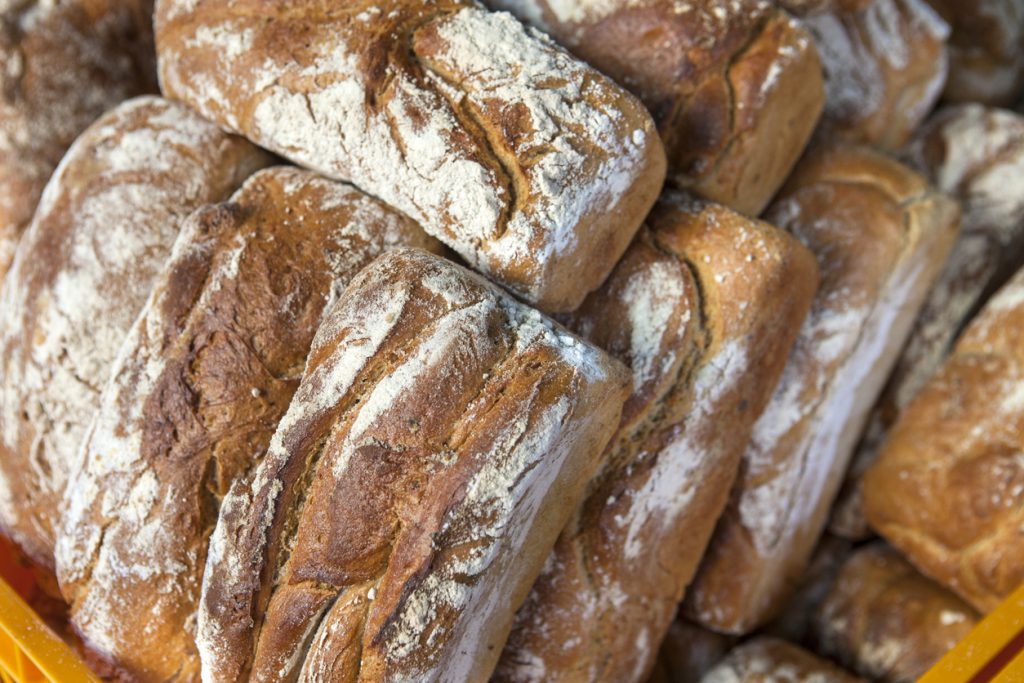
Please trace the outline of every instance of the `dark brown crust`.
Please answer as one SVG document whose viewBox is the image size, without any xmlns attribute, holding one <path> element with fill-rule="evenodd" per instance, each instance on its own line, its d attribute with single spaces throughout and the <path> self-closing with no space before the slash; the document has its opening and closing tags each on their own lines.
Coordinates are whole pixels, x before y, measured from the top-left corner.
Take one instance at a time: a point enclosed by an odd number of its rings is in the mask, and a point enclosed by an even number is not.
<svg viewBox="0 0 1024 683">
<path fill-rule="evenodd" d="M 395 678 L 484 681 L 489 675 L 513 617 L 592 472 L 618 418 L 628 380 L 623 367 L 459 267 L 413 250 L 397 250 L 377 260 L 352 283 L 319 332 L 300 388 L 252 482 L 239 482 L 226 500 L 213 538 L 200 613 L 200 643 L 206 676 L 215 681 L 276 680 L 302 671 L 315 680 L 377 681 Z M 529 444 L 546 433 L 543 459 Z M 498 465 L 508 473 L 494 480 Z"/>
<path fill-rule="evenodd" d="M 570 680 L 601 681 L 639 680 L 651 669 L 660 643 L 726 501 L 751 426 L 770 396 L 812 298 L 818 274 L 812 255 L 784 232 L 719 206 L 681 200 L 665 200 L 650 215 L 651 230 L 637 240 L 605 285 L 568 318 L 568 325 L 634 367 L 634 390 L 605 458 L 606 466 L 590 486 L 587 500 L 562 535 L 542 577 L 519 615 L 496 679 L 511 681 Z M 725 431 L 711 425 L 729 423 Z"/>
<path fill-rule="evenodd" d="M 59 546 L 58 569 L 74 621 L 88 644 L 115 642 L 115 648 L 104 652 L 139 681 L 197 680 L 200 660 L 193 641 L 195 613 L 208 542 L 222 499 L 234 481 L 260 460 L 299 383 L 309 349 L 326 307 L 366 263 L 395 245 L 442 249 L 409 219 L 357 190 L 297 169 L 281 166 L 254 174 L 228 203 L 206 206 L 193 214 L 175 246 L 175 256 L 159 278 L 149 307 L 128 337 L 120 366 L 85 447 L 85 465 L 68 486 L 69 509 Z M 138 452 L 126 452 L 136 441 L 119 442 L 117 431 L 138 435 Z M 116 623 L 103 624 L 104 616 L 119 614 Z M 144 496 L 139 493 L 142 481 L 149 482 Z M 119 516 L 104 511 L 113 509 L 125 511 Z M 101 527 L 102 541 L 92 540 Z"/>
<path fill-rule="evenodd" d="M 746 642 L 735 649 L 704 678 L 705 683 L 724 680 L 736 683 L 774 683 L 783 679 L 789 683 L 864 683 L 861 679 L 795 645 L 778 639 L 762 636 Z"/>
<path fill-rule="evenodd" d="M 969 633 L 979 620 L 971 607 L 953 594 L 921 575 L 893 549 L 880 542 L 860 549 L 845 561 L 831 589 L 814 611 L 816 650 L 868 679 L 882 683 L 913 683 L 926 673 L 944 654 Z"/>
</svg>

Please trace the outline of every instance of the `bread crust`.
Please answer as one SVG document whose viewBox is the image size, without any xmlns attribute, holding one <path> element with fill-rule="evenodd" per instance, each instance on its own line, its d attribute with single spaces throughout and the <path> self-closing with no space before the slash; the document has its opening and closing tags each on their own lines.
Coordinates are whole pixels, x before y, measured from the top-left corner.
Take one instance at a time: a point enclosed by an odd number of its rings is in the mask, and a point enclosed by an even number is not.
<svg viewBox="0 0 1024 683">
<path fill-rule="evenodd" d="M 387 249 L 402 245 L 441 250 L 441 246 L 407 217 L 355 189 L 291 167 L 275 167 L 253 175 L 226 203 L 204 206 L 189 217 L 143 311 L 128 334 L 83 449 L 83 460 L 68 486 L 57 556 L 58 573 L 74 624 L 86 643 L 140 681 L 198 680 L 200 665 L 194 642 L 195 616 L 207 545 L 224 494 L 262 455 L 297 386 L 322 313 L 362 267 Z"/>
<path fill-rule="evenodd" d="M 725 502 L 754 419 L 767 402 L 813 295 L 818 276 L 812 255 L 786 233 L 718 205 L 675 198 L 662 201 L 649 218 L 651 229 L 637 240 L 604 286 L 566 320 L 570 327 L 628 364 L 633 369 L 633 392 L 623 412 L 623 419 L 603 458 L 606 464 L 590 486 L 587 498 L 563 533 L 541 576 L 519 614 L 495 679 L 501 681 L 640 681 L 651 672 L 659 645 L 673 618 Z"/>
<path fill-rule="evenodd" d="M 239 480 L 223 504 L 204 577 L 198 638 L 206 681 L 275 680 L 297 676 L 303 681 L 457 680 L 484 681 L 490 676 L 511 621 L 593 471 L 617 421 L 628 390 L 628 374 L 620 364 L 458 266 L 416 250 L 396 250 L 379 258 L 356 278 L 318 332 L 303 381 L 251 482 Z"/>
<path fill-rule="evenodd" d="M 156 90 L 155 65 L 153 59 L 152 0 L 81 0 L 74 2 L 17 1 L 5 3 L 0 15 L 0 85 L 0 206 L 0 282 L 8 270 L 20 238 L 30 222 L 46 182 L 71 143 L 93 121 L 111 107 L 128 98 Z"/>
<path fill-rule="evenodd" d="M 864 516 L 860 485 L 864 472 L 873 463 L 891 428 L 905 408 L 940 367 L 953 346 L 957 335 L 990 295 L 1009 279 L 1024 262 L 1024 117 L 1011 112 L 974 105 L 962 105 L 943 109 L 923 127 L 904 151 L 904 158 L 941 190 L 961 202 L 963 211 L 961 232 L 950 257 L 917 318 L 912 333 L 870 417 L 833 513 L 830 528 L 833 532 L 855 540 L 871 536 Z"/>
<path fill-rule="evenodd" d="M 664 153 L 649 114 L 632 95 L 506 15 L 487 12 L 469 0 L 385 1 L 360 0 L 329 6 L 310 0 L 298 3 L 281 0 L 160 0 L 156 23 L 161 82 L 166 93 L 190 103 L 215 121 L 296 162 L 334 178 L 348 180 L 408 214 L 477 269 L 546 311 L 569 311 L 603 281 L 625 249 L 656 198 L 664 177 Z"/>
<path fill-rule="evenodd" d="M 837 10 L 806 18 L 805 24 L 813 35 L 824 67 L 826 103 L 818 138 L 837 137 L 851 143 L 860 143 L 894 152 L 905 144 L 939 99 L 947 78 L 949 25 L 923 0 L 876 0 L 866 8 L 856 11 Z"/>
<path fill-rule="evenodd" d="M 861 148 L 838 146 L 820 149 L 803 160 L 767 217 L 796 236 L 817 255 L 823 281 L 771 402 L 756 424 L 732 496 L 685 601 L 686 616 L 716 631 L 745 634 L 777 614 L 802 574 L 824 527 L 852 451 L 869 412 L 906 337 L 917 311 L 947 257 L 960 225 L 958 205 L 930 187 L 922 176 L 876 152 Z"/>
<path fill-rule="evenodd" d="M 886 683 L 913 683 L 926 673 L 941 657 L 970 632 L 979 620 L 973 609 L 955 595 L 920 574 L 894 550 L 881 541 L 859 549 L 845 561 L 831 589 L 814 611 L 815 639 L 818 651 L 870 680 Z"/>
<path fill-rule="evenodd" d="M 760 213 L 783 183 L 810 138 L 825 103 L 820 60 L 806 29 L 767 0 L 640 0 L 610 0 L 599 3 L 577 0 L 486 0 L 490 7 L 507 10 L 546 32 L 577 55 L 634 92 L 651 111 L 667 150 L 670 183 L 754 217 Z"/>
<path fill-rule="evenodd" d="M 886 447 L 864 477 L 864 512 L 871 526 L 907 556 L 919 570 L 954 591 L 982 613 L 992 610 L 1024 581 L 1024 549 L 1018 539 L 1024 522 L 1024 469 L 1019 462 L 1024 428 L 1021 389 L 1024 384 L 1024 364 L 1018 332 L 1024 324 L 1024 271 L 1020 271 L 987 304 L 966 329 L 943 366 L 906 409 L 891 432 Z"/>
<path fill-rule="evenodd" d="M 118 350 L 169 253 L 182 221 L 195 206 L 225 197 L 251 172 L 267 162 L 267 156 L 244 140 L 226 134 L 182 105 L 149 96 L 127 101 L 99 119 L 75 141 L 48 184 L 0 296 L 0 525 L 41 565 L 53 567 L 53 547 L 62 492 L 77 449 L 94 412 Z"/>
<path fill-rule="evenodd" d="M 775 638 L 760 636 L 737 647 L 720 663 L 701 679 L 701 683 L 774 683 L 783 679 L 788 683 L 856 683 L 861 680 L 826 660 L 822 659 L 795 645 Z"/>
</svg>

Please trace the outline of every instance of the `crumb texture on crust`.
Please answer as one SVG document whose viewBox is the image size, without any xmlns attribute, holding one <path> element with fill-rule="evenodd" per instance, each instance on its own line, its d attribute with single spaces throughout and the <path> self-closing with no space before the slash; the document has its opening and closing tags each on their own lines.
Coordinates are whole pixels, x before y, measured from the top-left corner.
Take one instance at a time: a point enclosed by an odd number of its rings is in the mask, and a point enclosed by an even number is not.
<svg viewBox="0 0 1024 683">
<path fill-rule="evenodd" d="M 460 267 L 415 250 L 395 250 L 375 261 L 355 279 L 318 331 L 303 380 L 252 480 L 239 480 L 225 499 L 211 542 L 200 610 L 198 636 L 204 676 L 213 681 L 276 680 L 297 674 L 302 681 L 487 680 L 513 617 L 591 474 L 617 420 L 628 388 L 626 370 L 608 356 Z"/>
<path fill-rule="evenodd" d="M 126 102 L 100 118 L 75 141 L 49 182 L 0 295 L 0 523 L 39 562 L 52 567 L 56 517 L 67 476 L 124 336 L 134 321 L 170 251 L 183 219 L 198 205 L 223 199 L 253 170 L 266 162 L 266 155 L 242 139 L 226 134 L 181 104 L 146 96 Z"/>
<path fill-rule="evenodd" d="M 204 114 L 289 159 L 334 178 L 348 180 L 411 216 L 474 266 L 528 300 L 551 310 L 570 310 L 609 273 L 655 199 L 664 175 L 664 154 L 649 114 L 631 95 L 506 14 L 487 12 L 467 0 L 350 2 L 328 8 L 321 3 L 245 2 L 164 0 L 159 3 L 156 23 L 161 82 L 165 91 L 194 105 Z"/>
<path fill-rule="evenodd" d="M 954 591 L 984 614 L 994 608 L 1024 580 L 1024 549 L 1018 539 L 1024 523 L 1024 357 L 1018 334 L 1024 326 L 1024 271 L 1020 271 L 988 303 L 965 330 L 949 359 L 903 413 L 875 464 L 867 471 L 863 486 L 866 517 L 871 526 L 905 554 L 918 569 Z"/>
<path fill-rule="evenodd" d="M 82 462 L 69 481 L 57 554 L 58 573 L 74 625 L 89 647 L 143 681 L 191 680 L 199 677 L 199 658 L 193 641 L 196 608 L 208 541 L 222 499 L 233 482 L 260 459 L 297 386 L 321 316 L 361 268 L 393 246 L 415 246 L 440 250 L 440 245 L 405 216 L 355 189 L 296 168 L 277 167 L 256 173 L 225 203 L 204 206 L 189 217 L 142 313 L 129 332 L 83 448 Z"/>
</svg>

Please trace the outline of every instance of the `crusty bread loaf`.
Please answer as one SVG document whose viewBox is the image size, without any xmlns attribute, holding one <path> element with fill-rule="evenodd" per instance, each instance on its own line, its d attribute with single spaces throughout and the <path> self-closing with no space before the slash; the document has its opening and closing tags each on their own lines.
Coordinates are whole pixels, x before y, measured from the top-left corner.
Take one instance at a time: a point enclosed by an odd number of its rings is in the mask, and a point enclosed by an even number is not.
<svg viewBox="0 0 1024 683">
<path fill-rule="evenodd" d="M 11 264 L 17 243 L 30 221 L 47 180 L 74 138 L 102 113 L 126 98 L 156 90 L 151 21 L 153 0 L 80 0 L 60 2 L 22 0 L 4 3 L 0 9 L 0 127 L 0 282 Z"/>
<path fill-rule="evenodd" d="M 835 533 L 857 540 L 870 535 L 863 513 L 860 482 L 899 415 L 941 365 L 965 323 L 978 311 L 985 299 L 1024 264 L 1024 117 L 1014 113 L 971 104 L 943 109 L 921 130 L 903 154 L 910 164 L 927 176 L 938 188 L 962 202 L 962 230 L 950 258 L 914 324 L 908 343 L 871 415 L 833 514 L 831 528 Z"/>
<path fill-rule="evenodd" d="M 99 401 L 99 394 L 124 337 L 143 304 L 188 211 L 206 202 L 222 199 L 268 157 L 243 139 L 230 137 L 180 104 L 145 96 L 125 103 L 100 118 L 75 141 L 49 183 L 0 295 L 0 526 L 40 563 L 52 567 L 54 535 L 61 496 L 74 455 Z"/>
<path fill-rule="evenodd" d="M 411 216 L 475 267 L 528 301 L 550 311 L 571 310 L 610 273 L 658 195 L 664 175 L 664 153 L 649 115 L 637 100 L 603 76 L 505 15 L 487 12 L 470 0 L 361 0 L 330 4 L 308 0 L 159 0 L 157 34 L 161 82 L 167 95 L 185 100 L 219 123 L 294 161 L 332 177 L 351 181 Z"/>
<path fill-rule="evenodd" d="M 489 6 L 510 11 L 548 33 L 573 52 L 635 93 L 651 111 L 667 149 L 671 183 L 753 216 L 758 215 L 785 180 L 813 132 L 825 100 L 819 58 L 806 30 L 768 0 L 551 0 L 485 0 Z"/>
<path fill-rule="evenodd" d="M 485 681 L 494 667 L 512 619 L 586 485 L 617 422 L 628 388 L 628 374 L 621 364 L 464 269 L 421 251 L 401 248 L 379 258 L 355 279 L 318 331 L 303 380 L 252 480 L 239 480 L 224 501 L 211 542 L 200 609 L 198 638 L 205 681 L 239 680 L 368 681 L 398 680 Z"/>
<path fill-rule="evenodd" d="M 785 232 L 720 206 L 667 199 L 650 216 L 651 231 L 637 240 L 607 282 L 569 317 L 568 325 L 633 368 L 633 393 L 604 459 L 606 465 L 590 486 L 587 497 L 560 538 L 536 586 L 518 616 L 495 678 L 499 681 L 641 681 L 652 669 L 659 645 L 674 616 L 726 500 L 754 420 L 769 399 L 812 298 L 818 277 L 813 256 Z"/>
<path fill-rule="evenodd" d="M 698 681 L 724 658 L 735 644 L 735 638 L 704 629 L 683 619 L 677 619 L 672 623 L 661 644 L 655 666 L 647 683 L 691 683 Z"/>
<path fill-rule="evenodd" d="M 775 638 L 760 637 L 746 642 L 733 650 L 724 660 L 701 679 L 701 683 L 855 683 L 861 680 L 826 660 L 821 659 L 797 646 Z"/>
<path fill-rule="evenodd" d="M 978 102 L 993 105 L 1012 105 L 1024 92 L 1024 0 L 927 0 L 952 27 L 949 48 L 950 63 L 949 76 L 944 93 L 944 99 L 955 102 Z"/>
<path fill-rule="evenodd" d="M 1024 546 L 1021 542 L 1021 530 L 1024 526 L 1024 463 L 1019 455 L 1024 449 L 1024 348 L 1019 341 L 1024 325 L 1024 269 L 992 298 L 962 334 L 951 356 L 900 417 L 880 455 L 865 476 L 863 485 L 865 512 L 870 525 L 906 555 L 917 568 L 959 594 L 981 612 L 989 612 L 1024 581 Z"/>
<path fill-rule="evenodd" d="M 767 214 L 768 220 L 791 231 L 817 255 L 823 281 L 774 396 L 755 426 L 730 503 L 720 521 L 696 579 L 687 596 L 686 613 L 693 620 L 715 630 L 745 634 L 777 614 L 803 572 L 822 531 L 851 454 L 869 412 L 905 340 L 919 308 L 942 267 L 957 234 L 959 210 L 955 202 L 930 187 L 922 176 L 878 153 L 863 148 L 836 146 L 821 149 L 801 162 L 780 198 Z"/>
<path fill-rule="evenodd" d="M 815 635 L 818 651 L 868 679 L 882 683 L 914 683 L 975 626 L 979 618 L 970 607 L 955 595 L 921 575 L 896 552 L 880 541 L 860 549 L 845 562 L 832 587 L 815 612 Z"/>
<path fill-rule="evenodd" d="M 845 140 L 895 150 L 901 147 L 925 118 L 940 96 L 947 77 L 947 43 L 949 27 L 924 0 L 875 0 L 867 8 L 856 11 L 839 10 L 806 18 L 806 24 L 814 37 L 825 71 L 826 104 L 820 133 L 822 137 L 837 136 Z"/>
<path fill-rule="evenodd" d="M 200 664 L 194 641 L 195 616 L 208 541 L 223 497 L 233 482 L 260 459 L 298 384 L 309 349 L 324 311 L 362 267 L 389 248 L 406 245 L 441 250 L 441 246 L 405 216 L 353 188 L 298 169 L 277 166 L 254 175 L 226 203 L 204 206 L 188 218 L 143 312 L 127 336 L 82 451 L 82 463 L 69 481 L 57 553 L 58 576 L 75 626 L 87 645 L 141 681 L 198 680 Z"/>
</svg>

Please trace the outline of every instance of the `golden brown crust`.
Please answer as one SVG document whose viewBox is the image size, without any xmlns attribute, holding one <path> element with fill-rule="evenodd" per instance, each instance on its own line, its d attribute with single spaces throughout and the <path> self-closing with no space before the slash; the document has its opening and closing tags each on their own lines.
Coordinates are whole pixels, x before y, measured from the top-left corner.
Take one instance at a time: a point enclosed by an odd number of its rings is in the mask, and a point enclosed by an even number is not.
<svg viewBox="0 0 1024 683">
<path fill-rule="evenodd" d="M 225 203 L 203 207 L 188 219 L 145 310 L 129 334 L 83 451 L 84 461 L 69 483 L 57 560 L 62 589 L 72 608 L 72 620 L 86 643 L 140 681 L 197 680 L 200 659 L 194 644 L 195 613 L 208 542 L 221 501 L 233 482 L 260 459 L 298 384 L 307 354 L 324 311 L 362 267 L 383 252 L 398 245 L 442 249 L 407 217 L 353 188 L 289 167 L 278 167 L 255 174 Z"/>
<path fill-rule="evenodd" d="M 902 147 L 938 100 L 946 80 L 948 26 L 924 0 L 876 0 L 867 7 L 858 11 L 838 10 L 806 18 L 806 25 L 814 36 L 824 66 L 826 101 L 819 136 L 825 138 L 835 136 L 850 142 L 861 143 L 892 151 Z"/>
<path fill-rule="evenodd" d="M 951 589 L 983 613 L 992 609 L 1024 581 L 1024 547 L 1019 541 L 1024 521 L 1024 465 L 1021 461 L 1024 430 L 1024 357 L 1018 334 L 1024 324 L 1024 271 L 1020 271 L 985 307 L 963 333 L 954 350 L 941 369 L 903 413 L 876 463 L 866 472 L 863 485 L 865 512 L 871 526 L 904 553 L 919 570 Z"/>
<path fill-rule="evenodd" d="M 573 52 L 634 92 L 650 109 L 666 147 L 671 183 L 752 216 L 758 215 L 785 180 L 809 139 L 825 103 L 820 61 L 806 29 L 766 0 L 665 0 L 590 2 L 583 0 L 487 0 L 490 6 L 510 11 L 547 32 Z"/>
<path fill-rule="evenodd" d="M 166 0 L 159 4 L 156 23 L 162 87 L 170 96 L 184 99 L 209 117 L 300 164 L 359 186 L 411 216 L 475 267 L 529 301 L 549 311 L 570 311 L 603 281 L 625 249 L 656 198 L 664 177 L 664 153 L 649 114 L 632 95 L 504 14 L 487 12 L 470 0 L 320 2 L 272 0 Z"/>
<path fill-rule="evenodd" d="M 223 199 L 255 169 L 267 163 L 267 155 L 240 138 L 230 136 L 182 105 L 151 96 L 126 102 L 104 115 L 78 138 L 49 183 L 0 296 L 0 523 L 38 562 L 52 567 L 55 529 L 65 482 L 121 343 L 144 302 L 186 215 L 200 204 Z"/>
<path fill-rule="evenodd" d="M 861 680 L 851 674 L 797 646 L 781 640 L 763 636 L 746 642 L 732 651 L 724 660 L 701 679 L 701 683 L 856 683 Z"/>
<path fill-rule="evenodd" d="M 562 535 L 539 581 L 519 614 L 495 679 L 506 681 L 640 681 L 653 667 L 658 645 L 668 628 L 725 501 L 753 420 L 767 401 L 812 298 L 817 271 L 811 254 L 782 231 L 717 205 L 667 199 L 649 217 L 651 229 L 637 240 L 604 286 L 567 319 L 570 326 L 632 367 L 634 388 L 600 474 L 590 485 L 587 499 Z"/>
<path fill-rule="evenodd" d="M 972 609 L 958 597 L 921 575 L 895 551 L 883 543 L 879 542 L 860 549 L 847 559 L 829 592 L 815 611 L 815 639 L 820 652 L 861 675 L 881 683 L 914 683 L 977 624 L 978 618 Z"/>
<path fill-rule="evenodd" d="M 958 229 L 959 213 L 956 203 L 930 188 L 923 177 L 880 154 L 866 149 L 839 146 L 821 149 L 803 160 L 767 217 L 790 231 L 817 255 L 823 280 L 776 392 L 756 424 L 731 498 L 686 601 L 686 616 L 716 631 L 747 633 L 775 615 L 802 574 L 824 526 L 848 460 L 871 407 L 905 339 L 917 311 L 950 250 Z"/>
<path fill-rule="evenodd" d="M 46 2 L 20 0 L 6 3 L 0 15 L 0 77 L 0 282 L 11 264 L 18 241 L 31 219 L 45 184 L 72 141 L 103 112 L 127 98 L 156 89 L 151 20 L 153 0 L 81 0 L 74 2 Z"/>
<path fill-rule="evenodd" d="M 950 102 L 974 102 L 1003 106 L 1012 105 L 1024 91 L 1024 3 L 1019 0 L 927 0 L 952 27 L 949 47 L 950 57 L 949 77 L 943 97 Z"/>
<path fill-rule="evenodd" d="M 303 381 L 252 481 L 239 481 L 225 500 L 211 544 L 200 612 L 199 644 L 208 680 L 277 680 L 301 673 L 301 680 L 487 680 L 506 637 L 514 609 L 521 603 L 594 469 L 618 419 L 629 377 L 621 365 L 462 268 L 415 250 L 396 250 L 378 259 L 356 278 L 318 332 Z"/>
</svg>

